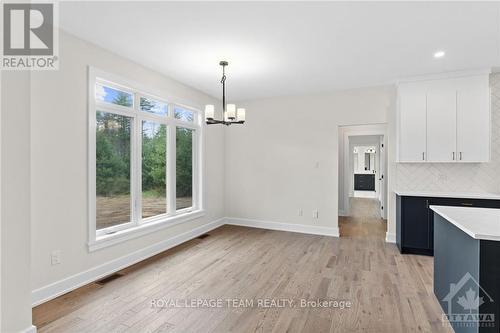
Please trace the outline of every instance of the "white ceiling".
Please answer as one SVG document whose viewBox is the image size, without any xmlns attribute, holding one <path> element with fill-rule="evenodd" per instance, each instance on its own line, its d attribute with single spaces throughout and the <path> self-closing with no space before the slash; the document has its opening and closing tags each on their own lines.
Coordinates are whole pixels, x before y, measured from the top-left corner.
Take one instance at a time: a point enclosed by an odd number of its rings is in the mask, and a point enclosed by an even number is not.
<svg viewBox="0 0 500 333">
<path fill-rule="evenodd" d="M 229 61 L 227 88 L 229 100 L 246 100 L 281 95 L 319 92 L 391 83 L 400 78 L 417 75 L 500 66 L 500 2 L 454 2 L 384 2 L 311 2 L 227 2 L 219 3 L 201 2 L 65 2 L 60 4 L 60 25 L 65 30 L 216 97 L 220 97 L 220 69 L 218 62 L 223 59 Z M 447 53 L 444 58 L 434 59 L 433 52 L 443 50 Z"/>
</svg>

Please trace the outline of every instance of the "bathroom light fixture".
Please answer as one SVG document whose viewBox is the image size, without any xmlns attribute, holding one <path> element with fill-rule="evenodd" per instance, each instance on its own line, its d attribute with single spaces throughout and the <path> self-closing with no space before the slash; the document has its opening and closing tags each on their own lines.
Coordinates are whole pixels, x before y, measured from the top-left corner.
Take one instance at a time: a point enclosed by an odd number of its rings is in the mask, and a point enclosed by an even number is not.
<svg viewBox="0 0 500 333">
<path fill-rule="evenodd" d="M 225 72 L 225 67 L 229 65 L 227 61 L 220 61 L 220 66 L 222 66 L 222 73 L 223 73 L 221 81 L 222 87 L 222 120 L 215 119 L 215 105 L 205 105 L 205 116 L 206 124 L 222 124 L 228 126 L 234 124 L 243 124 L 245 121 L 245 114 L 246 110 L 243 108 L 236 108 L 236 104 L 228 104 L 226 105 L 225 86 L 226 77 Z"/>
</svg>

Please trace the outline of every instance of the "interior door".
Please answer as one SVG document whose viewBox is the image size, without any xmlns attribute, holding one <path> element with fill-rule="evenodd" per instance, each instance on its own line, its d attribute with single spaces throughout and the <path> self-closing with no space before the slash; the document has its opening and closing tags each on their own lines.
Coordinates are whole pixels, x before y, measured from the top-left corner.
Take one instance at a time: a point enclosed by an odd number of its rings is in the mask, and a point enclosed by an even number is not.
<svg viewBox="0 0 500 333">
<path fill-rule="evenodd" d="M 421 162 L 426 160 L 426 94 L 422 83 L 407 83 L 400 85 L 398 90 L 399 94 L 399 138 L 400 136 L 398 151 L 399 149 L 399 162 Z"/>
<path fill-rule="evenodd" d="M 488 75 L 484 75 L 460 79 L 457 82 L 457 156 L 458 161 L 469 162 L 487 162 L 490 158 L 490 114 L 489 79 Z"/>
<path fill-rule="evenodd" d="M 456 145 L 456 100 L 457 96 L 455 86 L 447 80 L 428 82 L 427 95 L 427 161 L 434 162 L 453 162 L 457 160 Z"/>
</svg>

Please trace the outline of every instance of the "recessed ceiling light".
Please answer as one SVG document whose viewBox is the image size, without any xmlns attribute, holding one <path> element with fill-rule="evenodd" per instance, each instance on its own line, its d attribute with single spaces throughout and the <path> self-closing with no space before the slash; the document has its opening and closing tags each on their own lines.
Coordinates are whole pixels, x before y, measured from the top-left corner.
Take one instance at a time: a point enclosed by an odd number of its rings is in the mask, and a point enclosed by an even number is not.
<svg viewBox="0 0 500 333">
<path fill-rule="evenodd" d="M 438 51 L 434 53 L 434 58 L 441 58 L 445 56 L 445 52 L 443 51 Z"/>
</svg>

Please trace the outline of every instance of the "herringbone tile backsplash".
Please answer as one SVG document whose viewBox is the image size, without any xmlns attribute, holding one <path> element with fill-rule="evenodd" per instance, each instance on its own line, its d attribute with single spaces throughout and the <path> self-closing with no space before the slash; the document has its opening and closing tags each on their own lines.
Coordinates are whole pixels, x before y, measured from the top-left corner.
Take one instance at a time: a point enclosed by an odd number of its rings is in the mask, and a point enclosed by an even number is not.
<svg viewBox="0 0 500 333">
<path fill-rule="evenodd" d="M 455 191 L 464 192 L 491 192 L 496 193 L 500 192 L 500 74 L 495 74 L 490 76 L 491 93 L 492 103 L 492 131 L 491 154 L 491 162 L 487 163 L 461 164 L 463 163 L 439 163 L 417 164 L 396 163 L 396 189 L 410 191 L 428 191 L 451 192 Z"/>
</svg>

